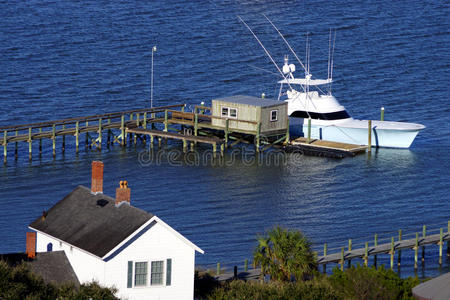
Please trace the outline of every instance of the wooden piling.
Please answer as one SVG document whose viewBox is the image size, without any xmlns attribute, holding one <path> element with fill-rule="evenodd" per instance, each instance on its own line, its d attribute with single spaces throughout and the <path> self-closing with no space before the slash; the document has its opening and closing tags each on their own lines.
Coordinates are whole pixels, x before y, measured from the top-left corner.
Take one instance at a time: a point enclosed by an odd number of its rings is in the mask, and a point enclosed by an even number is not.
<svg viewBox="0 0 450 300">
<path fill-rule="evenodd" d="M 258 152 L 260 151 L 260 138 L 261 126 L 261 122 L 259 122 L 257 126 L 256 145 L 255 143 L 255 147 L 257 153 Z"/>
<path fill-rule="evenodd" d="M 31 132 L 32 134 L 32 129 L 30 126 L 28 129 L 28 136 L 29 152 L 29 161 L 33 160 L 32 159 L 32 139 Z"/>
<path fill-rule="evenodd" d="M 85 148 L 87 149 L 89 147 L 88 143 L 88 139 L 89 135 L 88 131 L 86 131 L 85 138 Z M 86 130 L 88 127 L 88 121 L 86 121 Z"/>
<path fill-rule="evenodd" d="M 39 155 L 42 155 L 42 138 L 40 138 L 39 141 Z M 42 133 L 42 129 L 40 126 L 39 131 L 39 133 Z"/>
<path fill-rule="evenodd" d="M 398 260 L 397 265 L 400 266 L 401 264 L 401 251 L 399 248 L 398 253 Z M 398 232 L 398 241 L 401 242 L 402 240 L 402 232 L 401 228 Z"/>
<path fill-rule="evenodd" d="M 450 257 L 450 242 L 448 239 L 447 244 L 447 256 Z M 450 235 L 450 221 L 448 221 L 448 223 L 447 234 Z"/>
<path fill-rule="evenodd" d="M 416 233 L 416 236 L 414 250 L 414 269 L 417 269 L 418 267 L 418 251 L 419 245 L 418 241 L 419 233 Z"/>
<path fill-rule="evenodd" d="M 18 143 L 16 140 L 15 145 L 15 160 L 19 159 L 18 158 Z M 18 134 L 18 130 L 15 131 L 15 135 L 17 138 Z"/>
<path fill-rule="evenodd" d="M 217 265 L 216 274 L 217 276 L 220 275 L 220 264 L 218 261 Z"/>
<path fill-rule="evenodd" d="M 57 125 L 53 124 L 52 129 L 52 149 L 53 157 L 57 156 L 56 155 L 56 126 Z"/>
<path fill-rule="evenodd" d="M 374 239 L 374 246 L 377 247 L 378 245 L 378 236 L 379 235 L 375 234 Z M 377 256 L 375 253 L 374 258 L 374 265 L 376 269 L 377 266 Z"/>
<path fill-rule="evenodd" d="M 167 132 L 168 130 L 168 111 L 166 108 L 164 118 L 164 131 Z"/>
<path fill-rule="evenodd" d="M 352 239 L 349 239 L 348 242 L 348 251 L 351 252 L 352 248 Z M 349 259 L 348 262 L 348 267 L 352 266 L 351 265 L 351 259 Z"/>
<path fill-rule="evenodd" d="M 309 144 L 311 140 L 311 117 L 309 117 L 308 120 L 308 127 L 307 134 L 308 132 L 307 137 L 307 143 Z"/>
<path fill-rule="evenodd" d="M 372 137 L 372 121 L 370 120 L 368 120 L 368 151 L 370 154 L 371 150 L 371 145 L 372 141 L 371 143 Z"/>
<path fill-rule="evenodd" d="M 248 270 L 248 259 L 245 259 L 244 264 L 244 271 L 247 272 Z"/>
<path fill-rule="evenodd" d="M 365 245 L 365 251 L 364 260 L 364 264 L 367 268 L 368 264 L 368 242 L 366 242 Z"/>
<path fill-rule="evenodd" d="M 125 117 L 123 114 L 121 117 L 121 128 L 120 126 L 121 134 L 121 146 L 125 146 L 126 145 L 126 141 L 125 124 Z"/>
<path fill-rule="evenodd" d="M 340 267 L 341 271 L 344 271 L 344 247 L 341 247 L 341 254 Z"/>
<path fill-rule="evenodd" d="M 4 156 L 4 164 L 8 163 L 7 162 L 7 132 L 5 129 L 3 139 Z"/>
<path fill-rule="evenodd" d="M 443 228 L 440 228 L 440 232 L 439 249 L 439 265 L 442 265 L 442 255 L 443 239 Z"/>
<path fill-rule="evenodd" d="M 198 115 L 196 112 L 194 115 L 194 136 L 197 136 L 198 134 Z"/>
<path fill-rule="evenodd" d="M 391 248 L 389 253 L 390 255 L 390 264 L 392 270 L 393 268 L 394 262 L 394 258 L 395 250 L 394 252 L 395 246 L 394 241 L 395 241 L 393 236 L 391 239 Z"/>
<path fill-rule="evenodd" d="M 62 153 L 66 152 L 65 151 L 65 135 L 63 135 L 62 138 Z M 64 123 L 62 126 L 62 130 L 65 130 L 65 126 Z"/>
<path fill-rule="evenodd" d="M 102 147 L 102 118 L 99 118 L 98 123 L 98 145 L 97 149 L 101 151 Z"/>
<path fill-rule="evenodd" d="M 229 129 L 229 121 L 228 117 L 225 121 L 225 129 L 224 133 L 225 145 L 225 149 L 228 145 L 228 141 Z"/>
<path fill-rule="evenodd" d="M 184 139 L 182 140 L 183 144 L 183 152 L 186 153 L 187 151 L 187 141 Z"/>
<path fill-rule="evenodd" d="M 422 262 L 426 261 L 425 260 L 425 246 L 422 246 Z M 426 225 L 423 225 L 423 235 L 422 235 L 424 239 L 426 236 Z"/>
<path fill-rule="evenodd" d="M 75 130 L 76 146 L 76 153 L 80 152 L 79 151 L 79 121 L 77 121 L 76 124 Z"/>
<path fill-rule="evenodd" d="M 325 243 L 324 246 L 323 255 L 326 256 L 327 254 L 327 243 Z M 326 264 L 323 264 L 323 272 L 325 275 L 326 271 Z"/>
<path fill-rule="evenodd" d="M 136 127 L 139 127 L 140 123 L 140 114 L 138 113 L 136 113 Z M 137 134 L 134 134 L 134 139 L 133 141 L 135 146 L 137 143 Z"/>
<path fill-rule="evenodd" d="M 381 107 L 381 113 L 380 120 L 383 121 L 384 121 L 384 116 L 385 108 L 383 107 Z"/>
</svg>

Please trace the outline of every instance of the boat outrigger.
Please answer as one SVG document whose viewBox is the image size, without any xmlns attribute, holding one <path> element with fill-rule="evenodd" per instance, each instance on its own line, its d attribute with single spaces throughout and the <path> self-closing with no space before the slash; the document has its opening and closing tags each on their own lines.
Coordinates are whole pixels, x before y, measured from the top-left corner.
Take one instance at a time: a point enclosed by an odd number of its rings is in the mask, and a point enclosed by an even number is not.
<svg viewBox="0 0 450 300">
<path fill-rule="evenodd" d="M 330 92 L 332 83 L 334 42 L 331 47 L 331 30 L 330 34 L 330 40 L 328 66 L 328 79 L 313 79 L 309 69 L 309 47 L 307 41 L 306 54 L 306 67 L 301 61 L 276 26 L 265 16 L 282 38 L 305 71 L 305 78 L 295 78 L 294 73 L 296 69 L 295 65 L 289 62 L 285 55 L 283 69 L 279 68 L 267 50 L 247 24 L 241 19 L 270 58 L 283 78 L 279 83 L 281 88 L 277 99 L 288 102 L 288 112 L 290 124 L 290 135 L 295 136 L 307 136 L 309 121 L 311 125 L 311 138 L 338 142 L 362 145 L 368 145 L 368 120 L 353 119 L 347 111 Z M 372 133 L 371 145 L 375 147 L 409 148 L 420 130 L 425 129 L 424 125 L 413 123 L 374 120 L 371 121 Z"/>
</svg>

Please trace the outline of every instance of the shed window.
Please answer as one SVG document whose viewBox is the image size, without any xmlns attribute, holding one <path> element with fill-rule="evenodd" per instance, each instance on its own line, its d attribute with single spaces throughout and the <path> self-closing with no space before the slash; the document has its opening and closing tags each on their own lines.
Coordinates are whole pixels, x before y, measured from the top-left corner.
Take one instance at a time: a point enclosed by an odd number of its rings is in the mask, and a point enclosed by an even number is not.
<svg viewBox="0 0 450 300">
<path fill-rule="evenodd" d="M 222 107 L 222 113 L 221 111 L 222 116 L 228 117 L 229 109 L 226 107 Z"/>
<path fill-rule="evenodd" d="M 135 286 L 145 286 L 147 283 L 147 262 L 136 262 L 135 265 Z"/>
<path fill-rule="evenodd" d="M 235 108 L 230 108 L 230 117 L 233 118 L 237 118 L 237 109 Z"/>
<path fill-rule="evenodd" d="M 151 264 L 151 285 L 162 285 L 163 283 L 163 277 L 164 261 L 152 261 Z"/>
<path fill-rule="evenodd" d="M 222 117 L 237 118 L 237 108 L 222 107 L 221 109 L 221 113 Z"/>
<path fill-rule="evenodd" d="M 276 121 L 278 120 L 277 115 L 278 117 L 278 110 L 271 110 L 270 115 L 270 121 Z"/>
</svg>

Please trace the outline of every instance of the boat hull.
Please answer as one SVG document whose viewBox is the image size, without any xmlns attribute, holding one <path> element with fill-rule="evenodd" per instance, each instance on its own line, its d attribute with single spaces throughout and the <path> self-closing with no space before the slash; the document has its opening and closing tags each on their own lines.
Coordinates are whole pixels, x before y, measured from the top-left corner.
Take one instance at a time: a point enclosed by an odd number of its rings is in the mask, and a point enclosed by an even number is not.
<svg viewBox="0 0 450 300">
<path fill-rule="evenodd" d="M 368 145 L 368 128 L 342 126 L 338 124 L 311 124 L 311 138 L 346 143 L 361 145 Z M 401 148 L 409 148 L 420 130 L 418 129 L 378 129 L 377 126 L 373 126 L 372 131 L 371 146 L 376 147 Z M 307 137 L 308 133 L 307 119 L 295 118 L 290 117 L 290 135 L 294 137 Z"/>
</svg>

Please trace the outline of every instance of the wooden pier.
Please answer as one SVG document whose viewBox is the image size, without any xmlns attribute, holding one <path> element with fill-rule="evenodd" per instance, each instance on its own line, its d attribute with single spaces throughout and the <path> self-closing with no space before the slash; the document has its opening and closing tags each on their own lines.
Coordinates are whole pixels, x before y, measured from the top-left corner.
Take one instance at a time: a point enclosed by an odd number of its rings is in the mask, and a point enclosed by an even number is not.
<svg viewBox="0 0 450 300">
<path fill-rule="evenodd" d="M 333 263 L 338 263 L 343 271 L 345 260 L 350 264 L 352 259 L 360 258 L 364 260 L 364 265 L 368 265 L 369 256 L 373 256 L 375 266 L 377 263 L 377 254 L 390 254 L 390 267 L 393 268 L 394 264 L 394 257 L 397 252 L 398 266 L 401 264 L 401 256 L 402 250 L 414 250 L 414 268 L 417 269 L 418 263 L 418 252 L 421 247 L 422 249 L 422 261 L 425 261 L 425 245 L 437 245 L 439 248 L 439 264 L 442 265 L 443 248 L 444 244 L 447 240 L 447 255 L 450 255 L 450 222 L 449 220 L 446 233 L 444 232 L 444 228 L 439 228 L 439 233 L 428 235 L 426 233 L 426 226 L 424 226 L 421 234 L 417 232 L 414 238 L 403 239 L 401 230 L 398 231 L 398 237 L 391 237 L 390 242 L 378 243 L 378 235 L 375 235 L 373 243 L 365 242 L 364 247 L 353 249 L 352 244 L 352 240 L 350 239 L 347 247 L 341 247 L 340 252 L 328 253 L 327 244 L 324 244 L 323 255 L 318 257 L 318 264 L 324 265 L 324 273 L 326 269 L 326 264 Z"/>
<path fill-rule="evenodd" d="M 128 110 L 126 111 L 57 120 L 52 121 L 0 127 L 0 132 L 2 135 L 0 138 L 0 145 L 3 146 L 4 162 L 7 163 L 7 148 L 9 144 L 14 144 L 15 149 L 14 155 L 17 160 L 18 154 L 18 142 L 24 142 L 28 143 L 28 154 L 29 160 L 32 160 L 32 147 L 33 141 L 39 141 L 39 154 L 42 154 L 42 140 L 47 139 L 52 140 L 52 147 L 53 157 L 56 157 L 56 141 L 57 137 L 62 137 L 62 150 L 64 153 L 66 146 L 66 136 L 75 136 L 75 152 L 79 153 L 80 137 L 85 133 L 85 148 L 94 146 L 101 151 L 105 130 L 107 145 L 118 143 L 123 146 L 127 143 L 126 131 L 127 127 L 141 127 L 146 128 L 148 124 L 163 122 L 165 119 L 156 118 L 156 114 L 161 113 L 170 109 L 184 107 L 184 104 L 179 104 L 167 106 L 143 109 Z M 116 136 L 113 129 L 120 130 Z"/>
<path fill-rule="evenodd" d="M 39 142 L 39 155 L 42 154 L 43 140 L 50 140 L 52 144 L 52 155 L 56 156 L 57 138 L 61 140 L 63 154 L 66 148 L 66 137 L 75 137 L 75 153 L 79 152 L 81 139 L 83 134 L 85 148 L 93 148 L 101 150 L 106 138 L 106 145 L 118 144 L 124 147 L 128 142 L 136 144 L 139 140 L 145 144 L 146 136 L 150 136 L 150 146 L 153 147 L 154 137 L 158 139 L 159 146 L 161 146 L 161 139 L 174 139 L 183 141 L 183 150 L 187 151 L 189 142 L 191 151 L 197 143 L 211 144 L 215 154 L 219 149 L 222 154 L 226 148 L 235 146 L 239 142 L 255 141 L 256 152 L 263 151 L 276 144 L 285 143 L 290 139 L 288 130 L 277 131 L 271 133 L 275 139 L 262 145 L 261 122 L 257 122 L 238 119 L 234 119 L 206 114 L 212 108 L 196 105 L 193 112 L 185 112 L 185 103 L 167 106 L 130 110 L 118 112 L 35 123 L 0 127 L 0 146 L 3 146 L 4 161 L 6 165 L 8 154 L 8 146 L 14 144 L 14 158 L 18 159 L 18 142 L 24 142 L 28 144 L 28 159 L 32 161 L 33 147 L 33 142 Z M 251 124 L 255 130 L 237 128 L 239 124 Z M 218 119 L 224 122 L 224 126 L 213 125 L 212 121 Z M 159 125 L 160 129 L 155 128 L 158 123 Z"/>
</svg>

